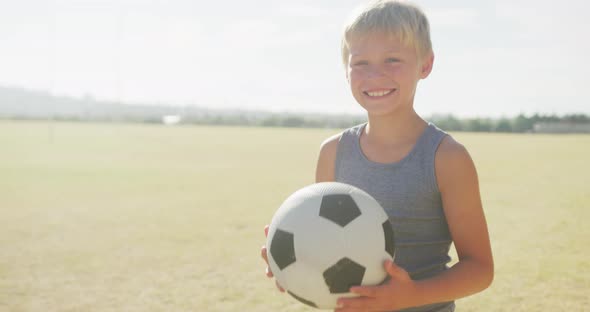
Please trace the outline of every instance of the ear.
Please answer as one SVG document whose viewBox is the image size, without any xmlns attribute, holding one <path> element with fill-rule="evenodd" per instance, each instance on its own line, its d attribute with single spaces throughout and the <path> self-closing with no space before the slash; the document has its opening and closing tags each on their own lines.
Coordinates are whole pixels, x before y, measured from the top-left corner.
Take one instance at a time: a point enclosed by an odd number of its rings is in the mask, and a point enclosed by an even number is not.
<svg viewBox="0 0 590 312">
<path fill-rule="evenodd" d="M 431 52 L 426 56 L 425 57 L 423 61 L 422 61 L 420 74 L 420 78 L 423 79 L 427 78 L 431 72 L 433 67 L 434 58 L 434 54 L 435 53 Z"/>
</svg>

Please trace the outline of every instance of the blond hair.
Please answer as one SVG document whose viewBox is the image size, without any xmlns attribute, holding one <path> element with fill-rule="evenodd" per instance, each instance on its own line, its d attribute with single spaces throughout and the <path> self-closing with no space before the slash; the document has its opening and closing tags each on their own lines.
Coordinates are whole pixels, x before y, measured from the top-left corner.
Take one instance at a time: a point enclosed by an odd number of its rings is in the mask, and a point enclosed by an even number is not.
<svg viewBox="0 0 590 312">
<path fill-rule="evenodd" d="M 351 38 L 360 35 L 365 35 L 376 32 L 381 32 L 395 36 L 401 40 L 406 46 L 414 48 L 419 59 L 423 58 L 433 51 L 430 36 L 430 28 L 428 20 L 422 10 L 417 6 L 404 1 L 394 0 L 376 0 L 369 3 L 364 7 L 359 10 L 345 26 L 341 46 L 342 58 L 344 66 L 347 67 L 350 52 L 349 45 Z"/>
</svg>

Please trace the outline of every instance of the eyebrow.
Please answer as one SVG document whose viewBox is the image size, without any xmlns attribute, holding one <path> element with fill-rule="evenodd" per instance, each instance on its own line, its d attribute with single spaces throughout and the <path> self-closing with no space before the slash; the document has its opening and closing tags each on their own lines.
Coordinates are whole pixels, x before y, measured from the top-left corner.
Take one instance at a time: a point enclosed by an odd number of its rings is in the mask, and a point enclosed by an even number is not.
<svg viewBox="0 0 590 312">
<path fill-rule="evenodd" d="M 388 50 L 384 52 L 387 54 L 396 54 L 400 52 L 399 50 Z M 360 56 L 364 55 L 361 53 L 352 53 L 351 51 L 350 56 L 353 57 L 361 55 Z"/>
</svg>

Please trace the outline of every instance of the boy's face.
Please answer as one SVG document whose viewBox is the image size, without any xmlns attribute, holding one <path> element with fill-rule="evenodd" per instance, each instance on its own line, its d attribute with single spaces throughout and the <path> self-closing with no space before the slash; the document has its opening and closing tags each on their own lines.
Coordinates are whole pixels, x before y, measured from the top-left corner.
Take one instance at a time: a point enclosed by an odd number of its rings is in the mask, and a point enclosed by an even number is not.
<svg viewBox="0 0 590 312">
<path fill-rule="evenodd" d="M 411 109 L 417 84 L 419 80 L 427 77 L 431 71 L 433 60 L 432 54 L 422 59 L 419 58 L 414 48 L 405 46 L 401 41 L 394 36 L 383 33 L 371 33 L 364 35 L 358 35 L 352 38 L 349 43 L 349 62 L 347 70 L 347 78 L 353 95 L 359 104 L 371 115 L 388 115 L 400 110 Z"/>
</svg>

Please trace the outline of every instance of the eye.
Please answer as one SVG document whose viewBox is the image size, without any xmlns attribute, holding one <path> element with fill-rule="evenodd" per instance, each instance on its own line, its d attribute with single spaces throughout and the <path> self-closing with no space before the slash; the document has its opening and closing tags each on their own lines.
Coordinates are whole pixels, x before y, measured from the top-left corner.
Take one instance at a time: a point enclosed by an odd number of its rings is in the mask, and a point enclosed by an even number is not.
<svg viewBox="0 0 590 312">
<path fill-rule="evenodd" d="M 353 66 L 359 66 L 368 65 L 368 62 L 366 61 L 358 61 L 354 63 L 353 62 Z"/>
<path fill-rule="evenodd" d="M 396 63 L 400 61 L 399 59 L 393 58 L 387 58 L 386 61 L 386 63 Z"/>
</svg>

